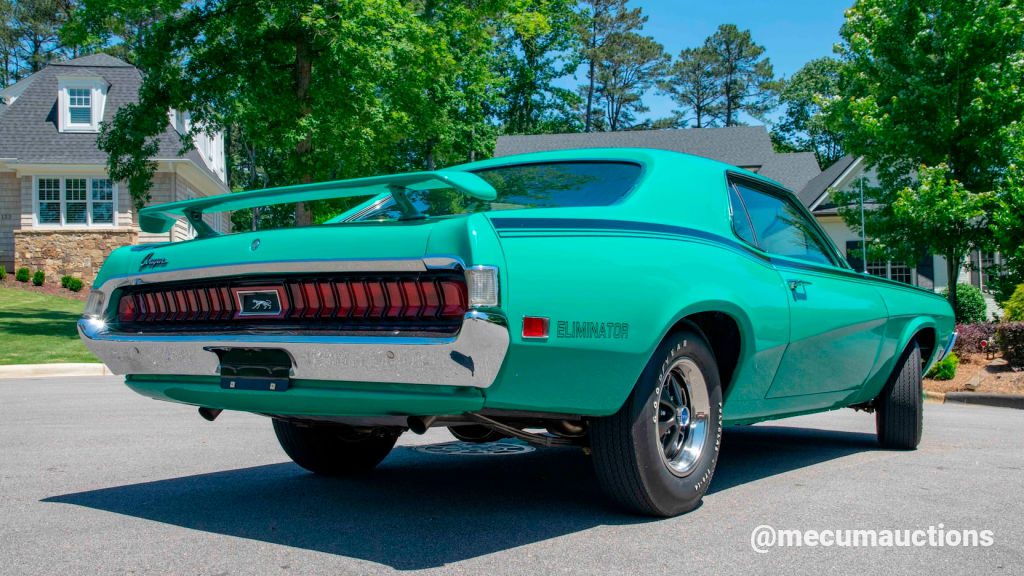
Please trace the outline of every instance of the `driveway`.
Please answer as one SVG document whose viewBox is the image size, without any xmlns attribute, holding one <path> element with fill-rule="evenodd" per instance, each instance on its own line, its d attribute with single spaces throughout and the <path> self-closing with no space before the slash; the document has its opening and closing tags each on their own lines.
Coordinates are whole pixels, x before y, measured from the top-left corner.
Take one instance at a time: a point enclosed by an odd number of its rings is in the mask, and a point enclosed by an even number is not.
<svg viewBox="0 0 1024 576">
<path fill-rule="evenodd" d="M 144 399 L 124 388 L 116 377 L 0 381 L 0 570 L 5 574 L 372 574 L 411 571 L 452 574 L 661 574 L 844 573 L 1019 574 L 1024 572 L 1024 411 L 970 406 L 927 405 L 923 446 L 912 454 L 881 450 L 875 443 L 872 416 L 846 410 L 726 430 L 718 470 L 702 507 L 682 517 L 662 521 L 623 515 L 603 506 L 586 456 L 576 449 L 548 449 L 516 454 L 478 456 L 426 453 L 416 447 L 453 441 L 443 429 L 419 437 L 408 434 L 374 474 L 358 479 L 325 479 L 312 476 L 291 463 L 277 445 L 268 419 L 226 412 L 214 423 L 205 422 L 192 408 Z M 777 547 L 758 554 L 751 547 L 751 531 L 761 525 L 797 530 L 991 529 L 995 543 L 989 547 Z"/>
</svg>

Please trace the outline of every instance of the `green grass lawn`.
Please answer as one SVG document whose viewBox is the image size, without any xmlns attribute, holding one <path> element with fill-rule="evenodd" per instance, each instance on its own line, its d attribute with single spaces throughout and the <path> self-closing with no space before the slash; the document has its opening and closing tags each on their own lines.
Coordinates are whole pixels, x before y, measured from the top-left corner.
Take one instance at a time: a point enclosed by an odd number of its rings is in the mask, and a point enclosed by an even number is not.
<svg viewBox="0 0 1024 576">
<path fill-rule="evenodd" d="M 84 303 L 76 300 L 18 289 L 0 287 L 0 365 L 72 362 L 99 362 L 96 358 L 88 351 L 78 337 L 76 323 L 84 308 Z"/>
</svg>

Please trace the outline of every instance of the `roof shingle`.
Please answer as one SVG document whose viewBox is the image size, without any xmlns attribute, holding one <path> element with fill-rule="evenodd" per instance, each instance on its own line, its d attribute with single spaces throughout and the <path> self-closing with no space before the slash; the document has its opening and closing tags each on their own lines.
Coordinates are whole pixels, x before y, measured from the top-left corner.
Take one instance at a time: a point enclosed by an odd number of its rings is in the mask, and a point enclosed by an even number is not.
<svg viewBox="0 0 1024 576">
<path fill-rule="evenodd" d="M 109 84 L 102 122 L 110 122 L 120 107 L 138 101 L 138 92 L 142 82 L 142 75 L 138 69 L 118 59 L 105 54 L 94 54 L 69 61 L 52 64 L 31 76 L 31 82 L 18 99 L 0 115 L 0 157 L 28 163 L 57 164 L 106 164 L 107 154 L 97 146 L 97 133 L 60 133 L 57 120 L 58 78 L 73 68 L 102 78 Z M 156 159 L 174 159 L 179 157 L 191 160 L 214 181 L 223 182 L 208 166 L 194 147 L 190 147 L 180 156 L 181 138 L 168 121 L 166 130 L 158 136 L 159 150 Z"/>
<path fill-rule="evenodd" d="M 826 191 L 829 187 L 833 186 L 837 179 L 844 174 L 849 167 L 855 162 L 856 158 L 851 155 L 847 155 L 834 162 L 833 164 L 809 181 L 801 188 L 798 189 L 797 195 L 801 202 L 808 208 L 814 204 Z"/>
</svg>

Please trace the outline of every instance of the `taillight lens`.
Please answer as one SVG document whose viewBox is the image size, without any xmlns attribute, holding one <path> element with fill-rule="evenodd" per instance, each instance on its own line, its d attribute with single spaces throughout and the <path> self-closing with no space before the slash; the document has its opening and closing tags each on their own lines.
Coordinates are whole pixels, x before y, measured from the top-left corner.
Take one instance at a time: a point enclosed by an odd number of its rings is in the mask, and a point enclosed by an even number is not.
<svg viewBox="0 0 1024 576">
<path fill-rule="evenodd" d="M 103 316 L 103 307 L 105 299 L 103 292 L 96 290 L 92 290 L 89 295 L 84 311 L 84 316 L 97 317 Z"/>
<path fill-rule="evenodd" d="M 135 320 L 138 312 L 134 296 L 122 296 L 118 303 L 118 320 L 124 322 L 130 322 Z"/>
</svg>

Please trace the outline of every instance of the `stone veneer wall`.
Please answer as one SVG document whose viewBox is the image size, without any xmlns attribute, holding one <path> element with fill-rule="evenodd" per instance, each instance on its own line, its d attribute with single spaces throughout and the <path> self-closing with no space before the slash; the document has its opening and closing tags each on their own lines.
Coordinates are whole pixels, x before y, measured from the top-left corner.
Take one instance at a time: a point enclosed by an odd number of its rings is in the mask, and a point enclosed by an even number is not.
<svg viewBox="0 0 1024 576">
<path fill-rule="evenodd" d="M 83 279 L 87 284 L 94 279 L 106 257 L 116 248 L 136 243 L 139 235 L 138 230 L 131 228 L 112 228 L 107 230 L 91 229 L 87 230 L 31 229 L 23 229 L 15 231 L 15 267 L 28 267 L 33 273 L 37 270 L 44 270 L 47 283 L 59 283 L 61 276 L 70 275 Z"/>
</svg>

